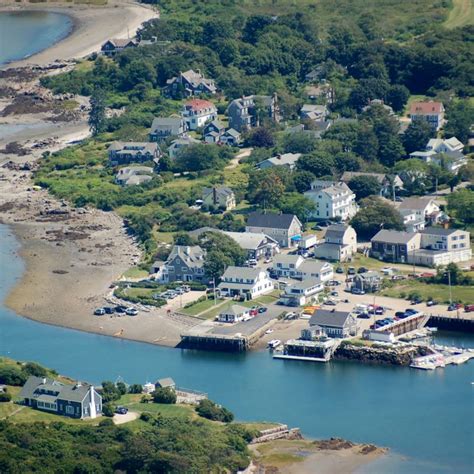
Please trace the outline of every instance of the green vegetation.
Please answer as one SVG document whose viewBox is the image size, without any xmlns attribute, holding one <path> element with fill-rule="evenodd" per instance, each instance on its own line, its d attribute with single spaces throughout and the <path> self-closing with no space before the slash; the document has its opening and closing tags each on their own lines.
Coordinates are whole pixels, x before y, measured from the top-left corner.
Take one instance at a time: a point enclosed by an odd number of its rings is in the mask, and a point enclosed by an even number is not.
<svg viewBox="0 0 474 474">
<path fill-rule="evenodd" d="M 220 309 L 223 308 L 222 303 L 226 300 L 218 300 L 215 305 L 214 299 L 203 297 L 195 301 L 197 302 L 193 302 L 187 305 L 180 311 L 185 314 L 192 316 L 200 315 L 200 317 L 203 312 L 202 317 L 208 318 L 208 312 L 211 308 L 215 307 Z"/>
<path fill-rule="evenodd" d="M 166 388 L 159 388 L 155 390 L 152 394 L 153 401 L 156 403 L 163 404 L 176 404 L 177 398 L 175 391 L 168 387 L 164 387 Z"/>
<path fill-rule="evenodd" d="M 206 399 L 201 400 L 196 408 L 196 412 L 201 416 L 210 420 L 223 422 L 227 423 L 233 420 L 234 416 L 229 410 L 216 404 L 210 400 Z"/>
<path fill-rule="evenodd" d="M 444 24 L 448 29 L 456 28 L 474 24 L 474 10 L 472 0 L 452 0 L 453 6 L 451 10 L 447 19 Z"/>
</svg>

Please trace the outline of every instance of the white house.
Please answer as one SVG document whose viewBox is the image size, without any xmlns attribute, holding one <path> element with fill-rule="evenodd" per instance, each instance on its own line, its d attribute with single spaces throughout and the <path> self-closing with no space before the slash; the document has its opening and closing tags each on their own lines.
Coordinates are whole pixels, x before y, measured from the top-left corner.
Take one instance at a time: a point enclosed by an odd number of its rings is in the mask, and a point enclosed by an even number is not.
<svg viewBox="0 0 474 474">
<path fill-rule="evenodd" d="M 358 208 L 355 199 L 355 195 L 344 182 L 337 182 L 320 180 L 316 180 L 311 183 L 311 189 L 303 194 L 315 203 L 316 209 L 312 214 L 316 219 L 332 219 L 339 218 L 343 221 L 351 219 L 357 212 Z"/>
<path fill-rule="evenodd" d="M 254 212 L 249 214 L 245 230 L 246 232 L 259 233 L 263 233 L 276 240 L 281 247 L 296 247 L 301 238 L 302 228 L 302 224 L 296 216 L 292 214 L 284 214 L 266 213 Z"/>
<path fill-rule="evenodd" d="M 333 224 L 328 227 L 326 231 L 324 243 L 318 246 L 314 249 L 314 257 L 319 258 L 344 262 L 350 259 L 357 251 L 357 235 L 355 231 L 351 226 L 342 224 Z"/>
<path fill-rule="evenodd" d="M 249 308 L 239 305 L 231 305 L 230 307 L 226 308 L 219 313 L 218 318 L 218 322 L 233 323 L 238 322 L 243 320 L 247 316 L 249 316 Z"/>
<path fill-rule="evenodd" d="M 424 120 L 432 127 L 433 131 L 437 131 L 443 126 L 445 121 L 444 118 L 445 110 L 443 104 L 440 102 L 429 101 L 427 102 L 415 102 L 411 104 L 410 111 L 410 117 L 412 121 L 417 120 Z"/>
<path fill-rule="evenodd" d="M 290 306 L 301 306 L 311 302 L 317 294 L 324 290 L 324 285 L 318 278 L 311 278 L 301 281 L 297 281 L 286 286 L 284 292 L 280 297 L 280 302 L 285 305 Z"/>
<path fill-rule="evenodd" d="M 198 128 L 203 127 L 208 122 L 215 120 L 217 117 L 217 109 L 213 103 L 207 100 L 201 99 L 192 99 L 184 104 L 182 112 L 182 115 L 187 124 L 189 130 L 195 130 Z"/>
<path fill-rule="evenodd" d="M 432 163 L 443 167 L 447 170 L 456 174 L 460 167 L 466 164 L 467 160 L 463 153 L 464 146 L 456 137 L 452 137 L 448 139 L 433 138 L 428 141 L 424 151 L 416 151 L 411 153 L 410 157 L 420 159 L 427 163 Z"/>
<path fill-rule="evenodd" d="M 273 283 L 270 279 L 266 271 L 256 268 L 230 266 L 226 270 L 222 277 L 221 282 L 218 287 L 223 296 L 234 297 L 244 297 L 249 300 L 268 293 L 272 292 L 274 288 Z"/>
<path fill-rule="evenodd" d="M 424 219 L 427 222 L 435 223 L 441 221 L 443 214 L 433 198 L 425 196 L 423 197 L 410 197 L 405 199 L 399 204 L 398 209 L 402 216 L 403 216 L 402 212 L 410 211 L 415 214 L 416 220 L 420 220 Z"/>
<path fill-rule="evenodd" d="M 272 272 L 280 277 L 286 277 L 304 280 L 309 279 L 316 279 L 320 282 L 326 282 L 334 277 L 333 266 L 329 263 L 311 259 L 305 259 L 299 255 L 280 254 L 275 257 L 273 263 Z"/>
<path fill-rule="evenodd" d="M 424 229 L 426 224 L 424 216 L 418 213 L 414 210 L 408 209 L 399 209 L 399 212 L 403 220 L 404 225 L 407 232 L 417 232 Z"/>
<path fill-rule="evenodd" d="M 300 111 L 300 115 L 301 119 L 308 119 L 314 121 L 324 121 L 328 114 L 327 106 L 323 105 L 309 104 L 304 104 Z"/>
<path fill-rule="evenodd" d="M 204 187 L 202 193 L 202 198 L 203 204 L 207 204 L 206 205 L 224 209 L 227 211 L 232 209 L 236 207 L 236 202 L 235 195 L 231 188 L 224 186 L 215 186 L 211 188 Z"/>
</svg>

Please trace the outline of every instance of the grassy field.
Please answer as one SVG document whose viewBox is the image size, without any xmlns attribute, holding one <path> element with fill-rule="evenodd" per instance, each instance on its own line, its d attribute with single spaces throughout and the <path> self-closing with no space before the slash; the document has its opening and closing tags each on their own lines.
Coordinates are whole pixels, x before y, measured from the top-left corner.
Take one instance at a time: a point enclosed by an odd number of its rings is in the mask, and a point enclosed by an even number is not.
<svg viewBox="0 0 474 474">
<path fill-rule="evenodd" d="M 122 276 L 125 278 L 136 279 L 146 278 L 148 276 L 148 272 L 139 268 L 135 267 L 128 269 Z"/>
<path fill-rule="evenodd" d="M 213 299 L 206 299 L 208 300 L 198 302 L 186 308 L 183 308 L 180 312 L 191 316 L 195 316 L 207 310 L 210 310 L 215 307 L 215 309 L 220 311 L 225 305 L 223 304 L 226 300 L 218 300 L 216 306 Z M 201 316 L 209 320 L 208 311 Z"/>
<path fill-rule="evenodd" d="M 403 294 L 407 295 L 414 292 L 418 293 L 424 300 L 431 298 L 438 301 L 438 302 L 449 303 L 449 289 L 448 285 L 436 284 L 428 284 L 415 280 L 410 280 L 396 285 L 396 286 L 382 290 L 381 295 L 386 296 L 400 298 Z M 452 286 L 452 295 L 453 301 L 460 301 L 464 303 L 472 303 L 474 300 L 474 293 L 471 287 L 467 286 Z"/>
<path fill-rule="evenodd" d="M 445 27 L 450 29 L 474 24 L 474 13 L 473 0 L 452 0 L 453 7 L 449 13 L 448 17 L 444 24 Z"/>
</svg>

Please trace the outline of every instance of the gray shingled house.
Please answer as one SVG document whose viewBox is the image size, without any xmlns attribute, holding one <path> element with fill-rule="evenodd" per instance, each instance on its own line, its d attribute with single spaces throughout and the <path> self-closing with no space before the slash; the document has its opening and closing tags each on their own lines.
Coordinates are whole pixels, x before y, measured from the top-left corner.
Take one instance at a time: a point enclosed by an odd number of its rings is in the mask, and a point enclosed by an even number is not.
<svg viewBox="0 0 474 474">
<path fill-rule="evenodd" d="M 149 137 L 151 142 L 160 142 L 165 140 L 169 137 L 179 137 L 183 135 L 187 130 L 187 125 L 185 121 L 182 117 L 157 117 L 153 120 L 149 135 Z"/>
<path fill-rule="evenodd" d="M 192 281 L 203 281 L 205 274 L 204 270 L 205 252 L 200 246 L 185 246 L 175 245 L 172 250 L 167 260 L 159 270 L 158 268 L 158 277 L 161 281 L 166 282 L 183 281 L 187 282 Z"/>
<path fill-rule="evenodd" d="M 23 404 L 36 409 L 74 418 L 95 418 L 102 414 L 102 398 L 92 385 L 79 382 L 73 385 L 67 385 L 53 379 L 33 376 L 30 376 L 20 392 L 19 397 L 23 399 Z"/>
<path fill-rule="evenodd" d="M 293 247 L 298 245 L 298 243 L 301 239 L 302 225 L 297 216 L 290 214 L 284 214 L 266 213 L 254 212 L 249 214 L 246 226 L 246 232 L 259 233 L 263 233 L 269 236 L 278 242 L 281 247 Z"/>
<path fill-rule="evenodd" d="M 321 309 L 317 309 L 313 314 L 309 322 L 310 328 L 315 327 L 320 328 L 328 337 L 343 338 L 357 335 L 357 320 L 347 311 L 341 311 Z"/>
</svg>

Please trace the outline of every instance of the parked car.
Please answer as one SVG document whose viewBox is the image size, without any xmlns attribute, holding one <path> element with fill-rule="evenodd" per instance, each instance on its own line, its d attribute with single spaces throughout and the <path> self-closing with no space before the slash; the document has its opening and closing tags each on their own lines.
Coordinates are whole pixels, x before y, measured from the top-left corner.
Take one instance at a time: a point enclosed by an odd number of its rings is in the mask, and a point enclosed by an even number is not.
<svg viewBox="0 0 474 474">
<path fill-rule="evenodd" d="M 357 273 L 362 274 L 362 273 L 366 273 L 368 271 L 367 268 L 363 267 L 360 267 L 357 271 Z"/>
<path fill-rule="evenodd" d="M 354 267 L 349 267 L 347 272 L 349 276 L 350 275 L 355 275 L 356 273 L 356 271 Z"/>
<path fill-rule="evenodd" d="M 410 316 L 414 315 L 418 313 L 419 313 L 419 311 L 412 308 L 408 308 L 407 310 L 406 308 L 405 315 Z"/>
<path fill-rule="evenodd" d="M 339 293 L 337 291 L 333 291 L 329 294 L 332 296 L 336 296 L 335 297 L 339 296 Z"/>
<path fill-rule="evenodd" d="M 341 267 L 337 267 L 336 269 L 336 273 L 341 274 L 345 273 L 344 272 L 344 269 Z"/>
<path fill-rule="evenodd" d="M 411 304 L 414 305 L 419 304 L 423 301 L 422 300 L 421 298 L 415 298 L 411 300 Z"/>
<path fill-rule="evenodd" d="M 258 313 L 263 313 L 267 311 L 267 308 L 265 307 L 261 307 L 258 309 Z"/>
<path fill-rule="evenodd" d="M 127 307 L 123 305 L 119 305 L 115 306 L 115 312 L 118 313 L 124 313 L 126 311 Z"/>
<path fill-rule="evenodd" d="M 430 300 L 426 302 L 426 305 L 430 307 L 438 304 L 439 303 L 435 300 Z"/>
<path fill-rule="evenodd" d="M 130 316 L 134 316 L 138 315 L 138 310 L 134 308 L 127 308 L 125 312 L 126 314 Z"/>
<path fill-rule="evenodd" d="M 357 318 L 362 319 L 369 319 L 372 317 L 367 313 L 363 312 L 359 314 L 358 314 Z"/>
<path fill-rule="evenodd" d="M 360 295 L 364 295 L 365 293 L 365 291 L 358 288 L 357 287 L 353 287 L 351 290 L 352 295 L 353 294 Z"/>
<path fill-rule="evenodd" d="M 398 280 L 404 280 L 406 277 L 402 275 L 394 275 L 390 278 L 395 281 Z"/>
<path fill-rule="evenodd" d="M 453 303 L 448 306 L 448 311 L 453 311 L 461 308 L 462 306 L 461 304 L 457 303 Z"/>
<path fill-rule="evenodd" d="M 465 305 L 464 309 L 466 313 L 467 312 L 474 312 L 474 305 Z"/>
<path fill-rule="evenodd" d="M 101 316 L 101 315 L 105 315 L 106 313 L 105 309 L 103 308 L 98 308 L 94 311 L 94 315 Z"/>
<path fill-rule="evenodd" d="M 265 334 L 269 334 L 273 333 L 273 329 L 269 329 L 265 331 Z"/>
<path fill-rule="evenodd" d="M 337 302 L 333 300 L 329 300 L 331 299 L 328 300 L 323 303 L 330 306 L 336 306 L 337 304 Z"/>
<path fill-rule="evenodd" d="M 271 257 L 267 257 L 264 261 L 265 264 L 268 264 L 272 262 L 272 258 Z"/>
<path fill-rule="evenodd" d="M 405 312 L 401 311 L 397 311 L 395 314 L 395 316 L 399 318 L 403 318 L 407 316 L 406 315 Z"/>
<path fill-rule="evenodd" d="M 378 315 L 383 315 L 385 313 L 385 309 L 382 307 L 377 307 L 375 310 L 375 314 Z"/>
<path fill-rule="evenodd" d="M 128 408 L 121 406 L 117 406 L 115 410 L 116 415 L 117 414 L 124 415 L 128 413 Z"/>
<path fill-rule="evenodd" d="M 104 310 L 106 314 L 111 314 L 115 313 L 115 309 L 114 307 L 110 307 L 106 306 L 108 307 L 103 307 Z"/>
</svg>

